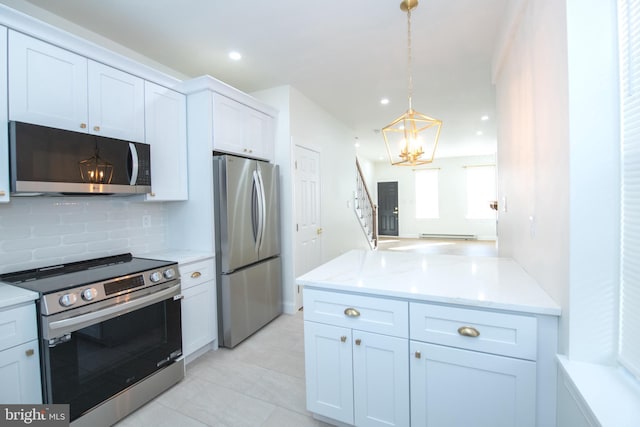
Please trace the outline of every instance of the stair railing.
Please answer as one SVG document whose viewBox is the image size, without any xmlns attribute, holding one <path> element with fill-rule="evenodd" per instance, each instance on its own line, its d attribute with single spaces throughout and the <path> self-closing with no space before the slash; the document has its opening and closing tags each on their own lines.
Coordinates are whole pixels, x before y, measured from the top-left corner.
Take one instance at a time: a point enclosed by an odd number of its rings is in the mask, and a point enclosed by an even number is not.
<svg viewBox="0 0 640 427">
<path fill-rule="evenodd" d="M 359 219 L 363 230 L 372 249 L 376 249 L 378 244 L 377 225 L 377 207 L 374 203 L 367 187 L 358 159 L 356 157 L 356 166 L 357 172 L 356 181 L 355 204 L 354 208 Z"/>
</svg>

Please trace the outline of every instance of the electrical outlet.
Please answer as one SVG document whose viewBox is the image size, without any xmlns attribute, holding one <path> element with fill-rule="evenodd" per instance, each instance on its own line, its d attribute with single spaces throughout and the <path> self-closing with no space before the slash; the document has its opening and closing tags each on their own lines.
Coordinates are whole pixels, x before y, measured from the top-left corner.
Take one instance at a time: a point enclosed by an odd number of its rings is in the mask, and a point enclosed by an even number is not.
<svg viewBox="0 0 640 427">
<path fill-rule="evenodd" d="M 147 228 L 151 227 L 151 216 L 149 215 L 143 215 L 142 218 L 142 226 L 143 228 Z"/>
</svg>

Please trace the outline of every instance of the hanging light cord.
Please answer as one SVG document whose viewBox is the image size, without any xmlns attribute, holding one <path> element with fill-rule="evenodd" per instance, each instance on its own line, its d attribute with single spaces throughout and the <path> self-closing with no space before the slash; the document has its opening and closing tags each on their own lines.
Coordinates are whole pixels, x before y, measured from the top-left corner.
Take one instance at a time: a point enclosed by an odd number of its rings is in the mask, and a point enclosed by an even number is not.
<svg viewBox="0 0 640 427">
<path fill-rule="evenodd" d="M 413 90 L 412 75 L 412 49 L 411 44 L 412 46 L 411 40 L 412 42 L 411 33 L 411 8 L 408 8 L 407 10 L 408 26 L 407 24 L 408 34 L 408 92 L 409 110 L 412 111 L 412 94 Z"/>
</svg>

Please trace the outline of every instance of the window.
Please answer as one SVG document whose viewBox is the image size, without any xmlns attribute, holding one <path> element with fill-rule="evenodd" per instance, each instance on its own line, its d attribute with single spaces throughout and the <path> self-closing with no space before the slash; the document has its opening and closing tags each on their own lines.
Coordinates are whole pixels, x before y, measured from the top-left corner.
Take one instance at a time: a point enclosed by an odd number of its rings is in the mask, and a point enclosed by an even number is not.
<svg viewBox="0 0 640 427">
<path fill-rule="evenodd" d="M 496 219 L 495 211 L 490 208 L 490 202 L 496 200 L 496 177 L 494 165 L 486 165 L 482 166 L 470 166 L 466 167 L 467 210 L 467 219 Z"/>
<path fill-rule="evenodd" d="M 622 183 L 621 194 L 621 265 L 620 276 L 621 280 L 620 299 L 619 340 L 619 362 L 640 378 L 640 177 L 637 173 L 640 169 L 640 97 L 640 0 L 619 0 L 618 20 L 620 45 L 621 101 L 621 135 L 622 139 L 621 158 Z"/>
<path fill-rule="evenodd" d="M 438 169 L 424 169 L 415 171 L 415 187 L 416 219 L 439 219 L 439 178 Z"/>
</svg>

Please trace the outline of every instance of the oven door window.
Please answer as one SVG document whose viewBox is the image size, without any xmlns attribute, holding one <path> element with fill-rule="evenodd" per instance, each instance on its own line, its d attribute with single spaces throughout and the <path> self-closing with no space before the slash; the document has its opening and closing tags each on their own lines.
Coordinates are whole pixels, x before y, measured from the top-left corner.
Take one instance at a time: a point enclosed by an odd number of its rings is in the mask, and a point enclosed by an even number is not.
<svg viewBox="0 0 640 427">
<path fill-rule="evenodd" d="M 84 328 L 63 337 L 55 346 L 50 347 L 47 342 L 43 343 L 50 366 L 47 374 L 49 386 L 45 392 L 50 403 L 70 403 L 70 418 L 74 420 L 88 410 L 142 380 L 173 361 L 181 354 L 181 337 L 180 300 L 169 299 Z"/>
</svg>

